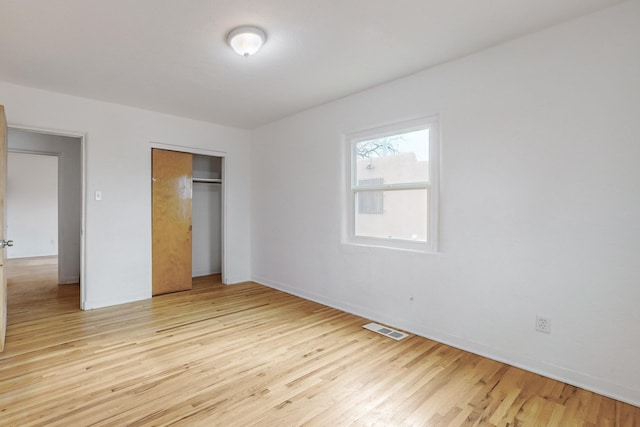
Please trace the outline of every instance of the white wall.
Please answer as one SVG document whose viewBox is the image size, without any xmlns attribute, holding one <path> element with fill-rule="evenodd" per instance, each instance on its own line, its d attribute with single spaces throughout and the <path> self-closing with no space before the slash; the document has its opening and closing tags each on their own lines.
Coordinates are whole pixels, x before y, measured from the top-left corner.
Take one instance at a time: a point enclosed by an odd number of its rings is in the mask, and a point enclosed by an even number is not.
<svg viewBox="0 0 640 427">
<path fill-rule="evenodd" d="M 26 126 L 86 135 L 86 219 L 85 240 L 86 244 L 84 294 L 84 309 L 97 308 L 151 297 L 151 143 L 173 144 L 177 149 L 184 147 L 225 153 L 227 223 L 226 282 L 233 283 L 250 279 L 249 210 L 249 135 L 247 131 L 137 109 L 18 86 L 0 82 L 0 100 L 5 106 L 9 126 Z M 102 191 L 102 201 L 95 201 L 92 196 L 96 190 Z"/>
<path fill-rule="evenodd" d="M 12 150 L 46 153 L 57 156 L 58 166 L 58 191 L 56 203 L 58 207 L 57 216 L 58 221 L 57 228 L 58 280 L 60 284 L 73 283 L 78 283 L 80 278 L 80 262 L 82 215 L 82 154 L 80 138 L 41 133 L 15 129 L 8 129 L 8 148 Z M 21 239 L 16 241 L 16 247 L 23 246 Z M 13 166 L 10 160 L 9 169 Z M 12 208 L 10 203 L 7 208 Z M 32 180 L 38 180 L 32 176 Z"/>
<path fill-rule="evenodd" d="M 8 238 L 14 241 L 14 246 L 7 248 L 7 258 L 21 258 L 57 255 L 58 251 L 58 160 L 57 156 L 52 156 L 9 152 L 8 159 L 6 194 L 7 215 L 6 220 L 7 234 Z"/>
<path fill-rule="evenodd" d="M 293 116 L 254 131 L 252 147 L 252 270 L 253 280 L 448 343 L 640 405 L 640 309 L 640 136 L 637 125 L 640 108 L 640 2 L 633 1 Z M 432 114 L 440 114 L 442 149 L 440 228 L 440 253 L 435 255 L 344 245 L 341 241 L 346 209 L 345 144 L 342 134 Z M 534 331 L 536 313 L 552 318 L 551 335 Z"/>
</svg>

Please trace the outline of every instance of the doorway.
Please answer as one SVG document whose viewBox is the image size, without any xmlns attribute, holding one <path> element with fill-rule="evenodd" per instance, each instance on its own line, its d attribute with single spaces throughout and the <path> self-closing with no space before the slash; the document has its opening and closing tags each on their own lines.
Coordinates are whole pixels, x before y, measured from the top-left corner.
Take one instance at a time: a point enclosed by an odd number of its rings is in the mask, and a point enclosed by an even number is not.
<svg viewBox="0 0 640 427">
<path fill-rule="evenodd" d="M 36 266 L 48 269 L 54 275 L 51 281 L 54 285 L 81 284 L 82 268 L 83 168 L 82 159 L 83 137 L 54 134 L 28 129 L 8 128 L 8 165 L 9 177 L 7 192 L 7 229 L 10 234 L 15 231 L 14 246 L 7 253 L 9 259 L 17 266 L 29 265 L 29 268 L 19 268 L 22 276 L 38 270 Z M 76 306 L 80 309 L 83 292 L 78 288 Z"/>
<path fill-rule="evenodd" d="M 9 151 L 8 156 L 8 166 L 5 198 L 7 206 L 6 211 L 7 233 L 15 241 L 20 242 L 18 246 L 7 247 L 7 259 L 26 258 L 51 257 L 58 257 L 58 157 L 54 155 Z"/>
</svg>

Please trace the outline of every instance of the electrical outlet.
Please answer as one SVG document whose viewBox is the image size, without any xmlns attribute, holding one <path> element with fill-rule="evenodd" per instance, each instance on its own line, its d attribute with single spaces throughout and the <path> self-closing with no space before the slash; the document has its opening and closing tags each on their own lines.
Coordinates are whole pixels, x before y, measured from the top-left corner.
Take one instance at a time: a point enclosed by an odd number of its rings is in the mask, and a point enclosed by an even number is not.
<svg viewBox="0 0 640 427">
<path fill-rule="evenodd" d="M 536 318 L 536 329 L 537 331 L 549 334 L 551 333 L 551 320 L 550 318 L 537 315 Z"/>
</svg>

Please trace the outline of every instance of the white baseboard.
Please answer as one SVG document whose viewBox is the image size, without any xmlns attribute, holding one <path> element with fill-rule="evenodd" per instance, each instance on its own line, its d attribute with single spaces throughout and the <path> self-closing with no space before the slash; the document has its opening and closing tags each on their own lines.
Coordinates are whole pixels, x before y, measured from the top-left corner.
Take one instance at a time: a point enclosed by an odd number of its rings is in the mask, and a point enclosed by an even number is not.
<svg viewBox="0 0 640 427">
<path fill-rule="evenodd" d="M 80 281 L 79 276 L 67 276 L 69 277 L 60 278 L 58 283 L 63 285 L 66 284 L 78 284 Z"/>
<path fill-rule="evenodd" d="M 402 330 L 472 353 L 516 367 L 584 389 L 636 406 L 640 406 L 640 389 L 631 389 L 598 377 L 575 371 L 564 367 L 547 364 L 536 360 L 489 347 L 482 344 L 444 333 L 426 328 L 421 325 L 399 322 L 395 319 L 388 318 L 384 315 L 363 307 L 356 306 L 333 300 L 317 294 L 301 290 L 294 287 L 257 276 L 253 276 L 252 280 L 257 283 L 352 314 Z"/>
<path fill-rule="evenodd" d="M 57 256 L 59 255 L 57 253 L 53 253 L 51 254 L 29 254 L 15 255 L 11 255 L 7 254 L 7 259 L 20 259 L 37 258 L 41 258 Z"/>
<path fill-rule="evenodd" d="M 87 299 L 81 303 L 81 310 L 90 310 L 102 308 L 128 303 L 149 299 L 151 298 L 151 294 L 146 294 L 142 295 L 131 295 L 116 299 L 94 300 Z"/>
<path fill-rule="evenodd" d="M 192 273 L 192 277 L 198 277 L 216 274 L 220 274 L 222 272 L 220 271 L 199 270 L 197 271 L 193 271 Z"/>
</svg>

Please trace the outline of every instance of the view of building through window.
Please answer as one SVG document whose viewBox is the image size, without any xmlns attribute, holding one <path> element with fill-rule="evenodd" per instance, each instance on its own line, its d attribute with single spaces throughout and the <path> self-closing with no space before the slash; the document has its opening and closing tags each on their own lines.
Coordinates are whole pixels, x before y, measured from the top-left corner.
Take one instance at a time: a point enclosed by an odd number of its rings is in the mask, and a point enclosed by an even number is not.
<svg viewBox="0 0 640 427">
<path fill-rule="evenodd" d="M 384 200 L 382 191 L 366 191 L 360 193 L 358 199 L 358 214 L 384 214 L 383 200 Z M 358 181 L 358 185 L 363 187 L 370 186 L 378 186 L 383 184 L 383 179 L 379 178 L 374 179 L 366 179 Z"/>
<path fill-rule="evenodd" d="M 425 242 L 429 240 L 429 195 L 431 182 L 429 166 L 430 146 L 430 128 L 426 127 L 408 132 L 352 142 L 352 188 L 354 200 L 353 229 L 355 236 Z"/>
</svg>

